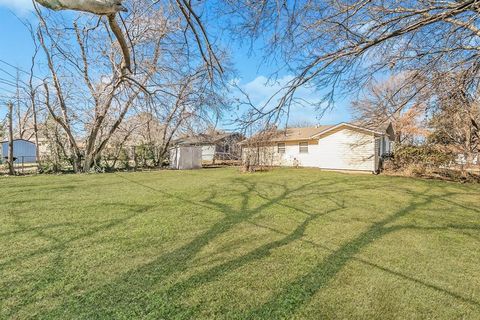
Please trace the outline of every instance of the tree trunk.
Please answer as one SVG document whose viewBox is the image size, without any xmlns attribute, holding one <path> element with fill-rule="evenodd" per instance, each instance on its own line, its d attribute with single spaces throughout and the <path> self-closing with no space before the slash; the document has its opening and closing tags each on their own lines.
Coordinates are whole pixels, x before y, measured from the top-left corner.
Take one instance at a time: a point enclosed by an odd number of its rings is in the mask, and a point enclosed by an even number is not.
<svg viewBox="0 0 480 320">
<path fill-rule="evenodd" d="M 14 166 L 13 143 L 13 105 L 10 101 L 7 105 L 8 107 L 8 119 L 9 127 L 8 148 L 8 158 L 9 174 L 11 175 L 15 175 Z"/>
<path fill-rule="evenodd" d="M 400 145 L 401 145 L 402 135 L 401 131 L 399 129 L 395 134 L 395 144 Z"/>
<path fill-rule="evenodd" d="M 94 164 L 94 155 L 87 155 L 89 154 L 85 155 L 84 164 L 83 162 L 83 167 L 82 171 L 85 172 L 85 173 L 90 171 Z"/>
<path fill-rule="evenodd" d="M 38 129 L 37 116 L 37 112 L 35 103 L 35 99 L 33 95 L 32 96 L 32 105 L 33 119 L 33 123 L 34 135 L 36 147 L 36 161 L 39 165 L 40 161 L 39 143 L 38 134 Z"/>
<path fill-rule="evenodd" d="M 136 147 L 134 146 L 132 147 L 133 153 L 132 157 L 133 155 L 134 165 L 134 170 L 136 171 L 138 167 L 138 160 L 136 151 Z"/>
<path fill-rule="evenodd" d="M 73 169 L 75 173 L 79 173 L 83 172 L 83 169 L 81 163 L 81 156 L 77 154 L 73 153 L 73 157 L 72 161 Z"/>
</svg>

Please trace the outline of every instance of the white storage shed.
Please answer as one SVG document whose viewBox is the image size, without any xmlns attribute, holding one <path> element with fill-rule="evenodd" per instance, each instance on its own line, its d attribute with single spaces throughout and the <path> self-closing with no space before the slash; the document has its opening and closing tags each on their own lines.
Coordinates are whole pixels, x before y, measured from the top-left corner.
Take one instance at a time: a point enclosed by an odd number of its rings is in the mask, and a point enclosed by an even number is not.
<svg viewBox="0 0 480 320">
<path fill-rule="evenodd" d="M 179 170 L 183 170 L 198 169 L 202 168 L 202 146 L 183 146 L 179 145 L 170 149 L 170 168 Z"/>
</svg>

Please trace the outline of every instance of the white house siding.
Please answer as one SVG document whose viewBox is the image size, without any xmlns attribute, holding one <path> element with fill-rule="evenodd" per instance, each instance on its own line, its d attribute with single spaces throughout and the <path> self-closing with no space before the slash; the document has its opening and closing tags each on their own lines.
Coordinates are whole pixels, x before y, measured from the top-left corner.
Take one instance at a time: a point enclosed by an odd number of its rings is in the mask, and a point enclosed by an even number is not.
<svg viewBox="0 0 480 320">
<path fill-rule="evenodd" d="M 327 133 L 326 136 L 320 137 L 318 147 L 318 153 L 317 157 L 321 168 L 334 169 L 357 170 L 370 171 L 376 171 L 375 139 L 373 133 L 366 133 L 346 128 L 337 130 L 335 132 Z"/>
<path fill-rule="evenodd" d="M 202 147 L 202 161 L 209 162 L 213 162 L 215 155 L 216 150 L 216 146 L 214 145 L 205 145 L 203 146 Z"/>
<path fill-rule="evenodd" d="M 322 136 L 319 136 L 319 140 L 309 140 L 308 153 L 299 153 L 299 141 L 289 142 L 285 142 L 285 153 L 281 154 L 277 152 L 277 145 L 276 143 L 272 157 L 272 164 L 282 166 L 293 166 L 316 167 L 324 169 L 343 170 L 376 171 L 378 159 L 376 155 L 375 140 L 373 133 L 366 133 L 346 128 L 342 128 L 329 132 Z"/>
<path fill-rule="evenodd" d="M 277 146 L 275 146 L 275 152 L 274 161 L 277 165 L 286 166 L 293 166 L 316 167 L 320 167 L 320 164 L 318 160 L 319 149 L 318 146 L 318 140 L 311 140 L 307 141 L 302 142 L 308 142 L 308 153 L 300 153 L 299 141 L 285 143 L 285 154 L 279 154 Z"/>
</svg>

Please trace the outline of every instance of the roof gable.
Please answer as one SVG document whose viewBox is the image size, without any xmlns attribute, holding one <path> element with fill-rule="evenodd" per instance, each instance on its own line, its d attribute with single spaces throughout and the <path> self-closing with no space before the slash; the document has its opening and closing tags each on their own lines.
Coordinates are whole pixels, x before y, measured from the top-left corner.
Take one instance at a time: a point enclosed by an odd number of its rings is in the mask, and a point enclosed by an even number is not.
<svg viewBox="0 0 480 320">
<path fill-rule="evenodd" d="M 318 140 L 322 138 L 321 136 L 335 130 L 339 129 L 343 127 L 365 132 L 365 133 L 377 135 L 384 135 L 388 133 L 380 130 L 371 129 L 363 126 L 345 122 L 334 125 L 322 125 L 314 127 L 292 128 L 288 128 L 284 130 L 279 130 L 266 138 L 265 141 L 276 142 L 286 142 L 297 141 L 314 140 Z M 245 141 L 241 144 L 246 144 L 250 141 L 256 137 L 258 137 L 262 134 L 260 133 Z M 391 128 L 390 124 L 387 128 Z"/>
<path fill-rule="evenodd" d="M 284 130 L 279 131 L 271 140 L 278 141 L 288 141 L 307 140 L 311 139 L 313 136 L 330 128 L 334 126 L 331 125 L 325 125 L 321 126 L 312 127 L 294 128 L 288 128 Z"/>
<path fill-rule="evenodd" d="M 363 131 L 369 133 L 380 135 L 384 135 L 386 133 L 379 131 L 360 126 L 345 122 L 343 122 L 339 124 L 331 127 L 319 133 L 314 136 L 312 136 L 312 138 L 319 139 L 321 135 L 325 134 L 331 131 L 342 128 L 343 127 L 350 128 L 356 130 Z"/>
</svg>

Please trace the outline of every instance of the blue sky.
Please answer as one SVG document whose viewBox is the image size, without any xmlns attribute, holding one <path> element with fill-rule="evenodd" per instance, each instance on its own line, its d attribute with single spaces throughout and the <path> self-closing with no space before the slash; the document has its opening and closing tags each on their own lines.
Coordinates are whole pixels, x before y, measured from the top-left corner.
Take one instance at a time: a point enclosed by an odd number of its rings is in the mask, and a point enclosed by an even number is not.
<svg viewBox="0 0 480 320">
<path fill-rule="evenodd" d="M 16 16 L 23 18 L 28 18 L 32 0 L 0 0 L 0 51 L 0 59 L 5 61 L 23 70 L 29 69 L 31 55 L 33 51 L 29 34 Z M 275 68 L 262 63 L 262 53 L 257 50 L 250 54 L 248 48 L 236 45 L 231 48 L 232 59 L 238 74 L 238 83 L 251 97 L 252 101 L 259 104 L 268 99 L 272 93 L 277 90 L 291 78 L 292 74 L 280 74 L 275 84 L 267 81 L 271 74 L 275 72 Z M 291 113 L 290 124 L 310 122 L 311 123 L 332 124 L 350 120 L 349 103 L 348 99 L 343 101 L 336 101 L 336 107 L 331 111 L 326 113 L 322 118 L 318 117 L 319 113 L 311 108 L 304 108 L 296 107 Z M 298 95 L 308 101 L 318 101 L 321 94 L 312 89 L 301 89 Z M 0 79 L 10 79 L 1 69 L 3 69 L 15 74 L 15 69 L 11 68 L 0 62 Z M 0 84 L 0 102 L 3 95 L 8 94 L 6 90 L 13 89 L 6 84 Z M 0 120 L 5 116 L 5 107 L 0 105 Z"/>
</svg>

